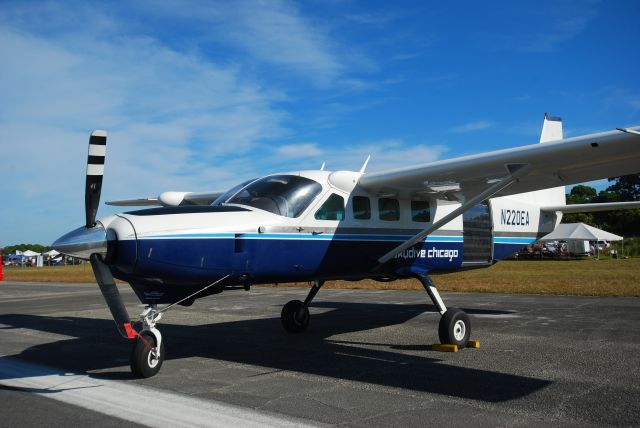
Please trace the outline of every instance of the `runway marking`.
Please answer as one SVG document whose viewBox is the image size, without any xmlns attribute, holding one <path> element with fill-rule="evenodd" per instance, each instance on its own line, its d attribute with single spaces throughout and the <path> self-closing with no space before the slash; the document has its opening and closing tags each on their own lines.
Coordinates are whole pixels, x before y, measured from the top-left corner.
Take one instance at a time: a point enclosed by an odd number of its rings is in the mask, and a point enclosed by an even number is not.
<svg viewBox="0 0 640 428">
<path fill-rule="evenodd" d="M 97 412 L 144 425 L 156 427 L 190 427 L 197 426 L 220 427 L 294 427 L 317 426 L 301 420 L 240 407 L 211 400 L 203 400 L 152 388 L 115 381 L 92 378 L 85 374 L 67 373 L 61 370 L 22 361 L 18 359 L 0 355 L 0 384 L 29 392 Z"/>
</svg>

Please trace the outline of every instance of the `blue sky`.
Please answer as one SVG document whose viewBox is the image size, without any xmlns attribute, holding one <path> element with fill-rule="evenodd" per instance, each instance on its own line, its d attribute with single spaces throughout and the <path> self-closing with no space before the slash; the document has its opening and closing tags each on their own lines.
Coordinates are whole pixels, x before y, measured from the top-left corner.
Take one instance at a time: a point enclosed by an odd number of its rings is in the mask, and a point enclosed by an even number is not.
<svg viewBox="0 0 640 428">
<path fill-rule="evenodd" d="M 185 1 L 176 6 L 164 1 L 0 2 L 0 180 L 0 245 L 28 242 L 47 244 L 70 229 L 82 225 L 84 217 L 84 180 L 88 135 L 92 129 L 107 129 L 110 135 L 102 200 L 154 195 L 166 190 L 193 191 L 222 190 L 240 181 L 267 173 L 304 168 L 358 169 L 369 153 L 371 171 L 537 142 L 544 111 L 563 117 L 567 136 L 640 124 L 640 57 L 638 53 L 640 5 L 637 1 L 462 2 L 384 1 L 233 1 Z M 103 205 L 98 216 L 116 211 Z"/>
</svg>

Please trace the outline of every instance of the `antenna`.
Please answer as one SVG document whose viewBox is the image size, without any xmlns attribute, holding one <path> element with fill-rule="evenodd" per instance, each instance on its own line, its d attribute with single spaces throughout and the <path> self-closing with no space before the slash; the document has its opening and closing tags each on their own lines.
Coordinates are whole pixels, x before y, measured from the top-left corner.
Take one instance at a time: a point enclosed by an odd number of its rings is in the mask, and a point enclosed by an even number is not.
<svg viewBox="0 0 640 428">
<path fill-rule="evenodd" d="M 367 157 L 359 172 L 361 175 L 364 174 L 366 168 L 371 157 L 371 155 L 367 155 L 369 156 Z"/>
<path fill-rule="evenodd" d="M 325 162 L 323 162 L 320 168 L 320 171 L 324 171 L 325 166 Z"/>
</svg>

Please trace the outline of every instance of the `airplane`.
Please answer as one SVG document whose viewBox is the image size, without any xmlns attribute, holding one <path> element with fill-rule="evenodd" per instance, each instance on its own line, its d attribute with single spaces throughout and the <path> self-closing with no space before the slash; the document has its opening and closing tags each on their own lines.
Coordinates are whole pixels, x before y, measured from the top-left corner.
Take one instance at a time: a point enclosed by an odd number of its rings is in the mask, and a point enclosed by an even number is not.
<svg viewBox="0 0 640 428">
<path fill-rule="evenodd" d="M 366 174 L 367 160 L 359 171 L 307 170 L 273 174 L 245 181 L 223 193 L 164 192 L 160 196 L 107 202 L 116 206 L 152 206 L 96 219 L 103 179 L 107 137 L 106 131 L 95 131 L 90 135 L 85 192 L 85 225 L 57 239 L 52 246 L 61 253 L 90 260 L 98 284 L 121 336 L 134 341 L 130 362 L 133 375 L 144 378 L 158 374 L 164 360 L 165 348 L 157 324 L 165 312 L 176 305 L 190 306 L 195 299 L 233 289 L 249 289 L 252 285 L 304 281 L 312 284 L 305 300 L 293 300 L 282 306 L 281 323 L 288 333 L 304 333 L 310 322 L 309 306 L 325 281 L 373 279 L 381 282 L 411 277 L 420 281 L 441 317 L 438 328 L 440 343 L 466 347 L 472 327 L 468 315 L 460 309 L 446 306 L 430 274 L 488 267 L 552 231 L 560 222 L 563 213 L 638 208 L 640 201 L 576 205 L 565 205 L 565 185 L 640 172 L 640 127 L 621 128 L 611 131 L 564 139 L 561 119 L 545 114 L 540 143 Z M 127 282 L 145 307 L 137 323 L 132 323 L 113 278 Z"/>
</svg>

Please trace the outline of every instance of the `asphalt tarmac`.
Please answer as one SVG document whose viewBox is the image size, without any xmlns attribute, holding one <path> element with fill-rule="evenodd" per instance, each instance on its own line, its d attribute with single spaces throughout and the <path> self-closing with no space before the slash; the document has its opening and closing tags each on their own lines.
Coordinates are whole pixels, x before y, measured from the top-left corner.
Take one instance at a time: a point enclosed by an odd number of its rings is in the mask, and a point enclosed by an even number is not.
<svg viewBox="0 0 640 428">
<path fill-rule="evenodd" d="M 263 426 L 340 425 L 357 427 L 446 425 L 511 426 L 638 426 L 640 415 L 640 299 L 456 293 L 442 293 L 448 307 L 461 307 L 471 315 L 472 337 L 480 341 L 481 349 L 465 349 L 455 354 L 432 351 L 429 345 L 437 343 L 438 316 L 424 291 L 321 290 L 312 305 L 310 328 L 302 335 L 285 334 L 278 319 L 282 305 L 292 299 L 304 299 L 307 289 L 255 287 L 250 291 L 229 291 L 196 301 L 192 307 L 168 311 L 159 325 L 166 344 L 166 359 L 159 375 L 145 380 L 133 379 L 128 368 L 129 343 L 119 338 L 96 284 L 48 284 L 0 282 L 0 426 L 48 426 L 55 425 L 128 426 L 211 425 Z M 131 315 L 143 309 L 125 285 L 121 289 Z"/>
</svg>

